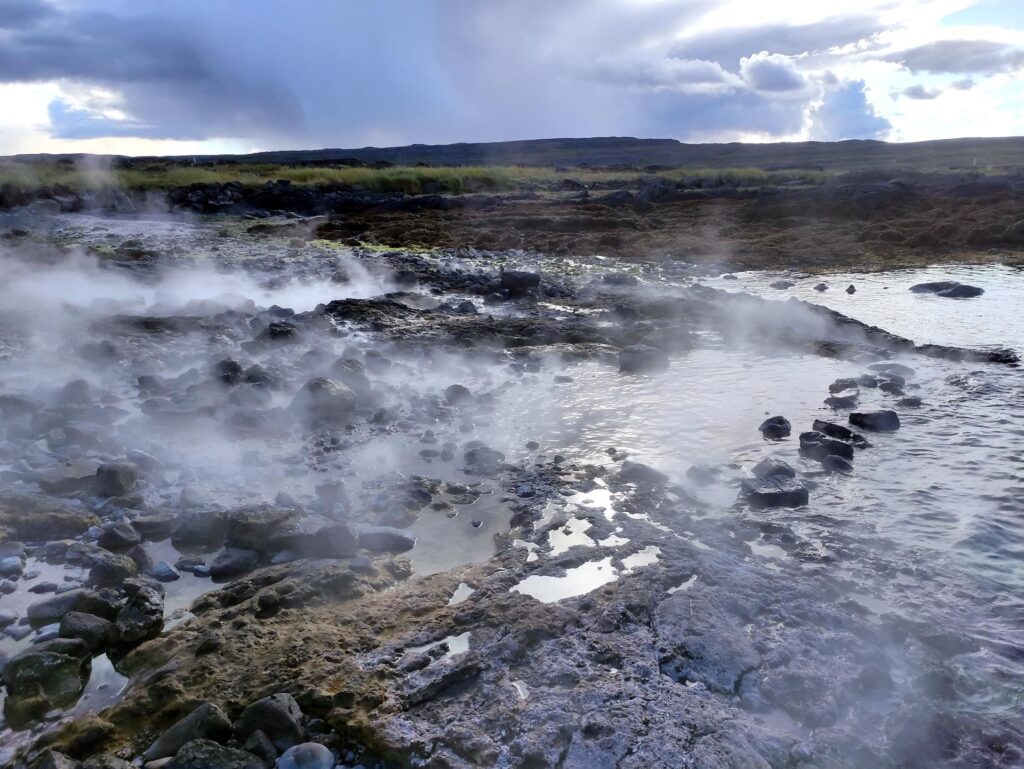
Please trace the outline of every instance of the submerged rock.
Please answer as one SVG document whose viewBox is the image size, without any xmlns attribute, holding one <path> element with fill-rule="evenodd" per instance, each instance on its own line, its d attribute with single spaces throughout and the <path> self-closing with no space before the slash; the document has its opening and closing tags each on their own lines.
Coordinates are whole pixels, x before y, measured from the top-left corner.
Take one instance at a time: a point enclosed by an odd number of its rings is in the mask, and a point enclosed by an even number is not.
<svg viewBox="0 0 1024 769">
<path fill-rule="evenodd" d="M 834 455 L 827 455 L 821 461 L 822 467 L 829 472 L 838 472 L 846 474 L 853 472 L 853 465 L 846 459 L 840 456 Z"/>
<path fill-rule="evenodd" d="M 619 369 L 620 373 L 639 374 L 659 373 L 669 369 L 670 361 L 667 355 L 659 349 L 645 345 L 636 345 L 623 349 L 618 356 Z"/>
<path fill-rule="evenodd" d="M 91 655 L 88 643 L 76 638 L 58 638 L 31 646 L 11 658 L 3 668 L 3 678 L 6 684 L 8 695 L 4 705 L 5 716 L 13 724 L 22 724 L 28 719 L 38 717 L 54 707 L 66 707 L 75 701 L 82 693 L 91 671 Z"/>
<path fill-rule="evenodd" d="M 619 480 L 628 483 L 632 483 L 642 486 L 656 486 L 667 482 L 669 476 L 647 465 L 629 460 L 624 460 L 618 474 Z"/>
<path fill-rule="evenodd" d="M 830 455 L 835 455 L 847 460 L 852 460 L 854 456 L 854 449 L 852 445 L 841 440 L 830 437 L 824 433 L 816 431 L 803 432 L 799 437 L 800 443 L 800 451 L 803 455 L 819 461 Z"/>
<path fill-rule="evenodd" d="M 416 540 L 414 535 L 405 531 L 390 526 L 362 526 L 357 530 L 359 547 L 374 553 L 401 553 L 412 549 L 415 545 Z"/>
<path fill-rule="evenodd" d="M 900 429 L 900 421 L 896 412 L 889 410 L 879 410 L 871 412 L 854 412 L 849 415 L 850 423 L 863 429 L 878 432 L 891 432 Z"/>
<path fill-rule="evenodd" d="M 789 464 L 782 460 L 770 457 L 761 461 L 753 467 L 751 471 L 756 478 L 763 480 L 773 478 L 796 478 L 796 471 Z"/>
</svg>

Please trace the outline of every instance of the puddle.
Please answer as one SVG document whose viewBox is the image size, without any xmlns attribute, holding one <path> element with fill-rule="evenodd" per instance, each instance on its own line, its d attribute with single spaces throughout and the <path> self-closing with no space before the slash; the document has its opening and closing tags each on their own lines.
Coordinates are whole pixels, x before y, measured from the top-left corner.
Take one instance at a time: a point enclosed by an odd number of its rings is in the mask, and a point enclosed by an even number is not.
<svg viewBox="0 0 1024 769">
<path fill-rule="evenodd" d="M 517 680 L 509 682 L 515 689 L 520 699 L 524 701 L 528 699 L 529 693 L 527 685 L 522 681 Z"/>
<path fill-rule="evenodd" d="M 626 575 L 634 573 L 637 569 L 657 563 L 661 551 L 658 546 L 651 545 L 635 553 L 623 558 L 622 562 L 624 569 L 622 573 Z"/>
<path fill-rule="evenodd" d="M 476 591 L 465 583 L 460 582 L 456 589 L 449 600 L 448 605 L 451 606 L 458 605 L 466 600 Z"/>
<path fill-rule="evenodd" d="M 562 526 L 548 531 L 548 542 L 551 549 L 550 553 L 552 557 L 560 555 L 575 546 L 590 547 L 595 546 L 595 541 L 585 533 L 592 527 L 590 522 L 584 519 L 572 517 Z"/>
<path fill-rule="evenodd" d="M 669 589 L 665 592 L 670 595 L 675 593 L 688 591 L 697 581 L 697 575 L 695 574 L 679 584 Z"/>
<path fill-rule="evenodd" d="M 426 653 L 433 649 L 442 645 L 446 644 L 448 648 L 446 652 L 441 656 L 433 660 L 430 664 L 434 665 L 452 658 L 458 655 L 468 652 L 470 648 L 470 632 L 468 631 L 461 634 L 446 637 L 430 643 L 418 646 L 410 647 L 406 650 L 406 654 L 415 654 Z"/>
<path fill-rule="evenodd" d="M 604 559 L 585 563 L 577 567 L 567 569 L 564 576 L 551 576 L 531 575 L 511 588 L 511 592 L 517 592 L 534 598 L 544 603 L 551 603 L 586 594 L 604 585 L 615 581 L 618 577 L 611 563 L 612 559 L 610 556 Z"/>
</svg>

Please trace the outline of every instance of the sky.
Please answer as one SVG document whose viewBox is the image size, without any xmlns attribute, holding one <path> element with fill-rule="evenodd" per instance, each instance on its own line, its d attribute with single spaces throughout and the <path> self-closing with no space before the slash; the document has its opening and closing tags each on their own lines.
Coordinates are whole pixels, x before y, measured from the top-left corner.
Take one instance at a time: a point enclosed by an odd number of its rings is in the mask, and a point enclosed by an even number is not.
<svg viewBox="0 0 1024 769">
<path fill-rule="evenodd" d="M 559 137 L 614 136 L 673 138 L 688 142 L 878 139 L 901 142 L 967 136 L 1024 135 L 1024 0 L 373 0 L 0 0 L 0 155 L 41 152 L 94 152 L 132 155 L 237 153 L 274 149 L 383 146 Z"/>
</svg>

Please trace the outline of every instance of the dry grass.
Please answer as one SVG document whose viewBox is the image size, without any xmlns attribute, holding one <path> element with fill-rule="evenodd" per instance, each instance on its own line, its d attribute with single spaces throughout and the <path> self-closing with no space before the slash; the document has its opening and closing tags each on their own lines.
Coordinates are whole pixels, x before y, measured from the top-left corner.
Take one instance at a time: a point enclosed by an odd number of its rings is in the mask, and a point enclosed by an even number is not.
<svg viewBox="0 0 1024 769">
<path fill-rule="evenodd" d="M 165 189 L 192 184 L 235 181 L 254 186 L 281 179 L 300 185 L 342 185 L 377 192 L 400 192 L 416 194 L 432 191 L 450 193 L 513 190 L 533 185 L 552 186 L 567 178 L 583 183 L 636 181 L 642 176 L 660 176 L 674 180 L 724 178 L 742 186 L 755 186 L 792 183 L 817 184 L 823 182 L 826 174 L 815 171 L 767 171 L 755 168 L 680 168 L 653 174 L 636 172 L 587 170 L 557 171 L 553 168 L 514 166 L 394 167 L 382 169 L 359 167 L 303 167 L 262 164 L 242 164 L 199 166 L 166 165 L 140 169 L 87 169 L 66 164 L 0 161 L 0 183 L 22 188 L 59 185 L 75 190 L 115 186 L 131 189 Z"/>
</svg>

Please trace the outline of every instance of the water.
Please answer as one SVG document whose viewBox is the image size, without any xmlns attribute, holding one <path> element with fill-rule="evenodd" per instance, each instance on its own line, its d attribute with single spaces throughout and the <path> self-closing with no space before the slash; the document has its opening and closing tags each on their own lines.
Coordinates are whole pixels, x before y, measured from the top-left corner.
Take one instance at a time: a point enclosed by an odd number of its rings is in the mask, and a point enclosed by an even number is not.
<svg viewBox="0 0 1024 769">
<path fill-rule="evenodd" d="M 215 421 L 155 431 L 140 409 L 136 380 L 139 360 L 172 376 L 232 355 L 293 372 L 299 384 L 355 344 L 367 349 L 380 343 L 372 334 L 323 335 L 291 349 L 244 350 L 252 332 L 204 331 L 172 339 L 141 337 L 133 341 L 132 361 L 104 370 L 83 370 L 73 346 L 93 337 L 82 308 L 142 314 L 160 304 L 168 313 L 194 298 L 195 280 L 164 292 L 136 282 L 89 280 L 72 302 L 71 325 L 51 327 L 35 322 L 7 336 L 0 372 L 2 391 L 46 394 L 83 374 L 122 413 L 106 432 L 118 449 L 140 448 L 160 456 L 164 469 L 146 493 L 148 503 L 174 506 L 185 487 L 214 505 L 272 501 L 280 490 L 312 507 L 318 483 L 343 478 L 356 499 L 378 480 L 386 486 L 395 470 L 452 484 L 477 483 L 463 468 L 461 446 L 471 437 L 505 453 L 508 462 L 540 462 L 560 452 L 572 461 L 609 465 L 609 447 L 659 468 L 703 504 L 687 529 L 651 519 L 600 482 L 565 499 L 539 522 L 537 541 L 514 540 L 533 572 L 511 588 L 544 602 L 569 600 L 648 570 L 670 567 L 677 539 L 710 560 L 740 552 L 735 569 L 756 568 L 767 596 L 804 586 L 824 605 L 846 600 L 879 624 L 892 614 L 960 632 L 976 646 L 954 657 L 958 675 L 957 708 L 1007 718 L 1024 707 L 1020 684 L 1024 670 L 1024 381 L 1018 368 L 907 356 L 899 360 L 915 370 L 906 392 L 924 401 L 920 409 L 899 408 L 902 426 L 897 433 L 871 435 L 872 448 L 856 453 L 853 475 L 826 475 L 799 454 L 797 436 L 819 418 L 845 424 L 848 414 L 825 406 L 829 382 L 865 373 L 865 364 L 741 345 L 702 347 L 674 357 L 668 371 L 655 376 L 620 376 L 614 367 L 593 362 L 523 374 L 498 360 L 451 354 L 396 356 L 393 368 L 370 372 L 375 386 L 417 424 L 404 430 L 356 429 L 342 451 L 315 453 L 306 439 L 287 430 L 235 436 Z M 827 293 L 813 291 L 821 277 L 798 278 L 793 288 L 778 292 L 767 285 L 779 275 L 741 272 L 736 281 L 710 279 L 707 284 L 785 302 L 790 296 L 825 305 L 920 343 L 1024 348 L 1024 270 L 998 266 L 954 266 L 888 273 L 829 275 Z M 353 255 L 318 245 L 295 257 L 272 241 L 221 237 L 218 223 L 67 217 L 58 233 L 65 239 L 101 245 L 110 233 L 176 246 L 217 266 L 204 301 L 235 293 L 236 306 L 286 304 L 302 310 L 337 296 L 369 296 L 390 289 L 387 273 L 352 267 Z M 509 528 L 510 502 L 500 474 L 475 486 L 472 500 L 442 490 L 435 496 L 450 506 L 423 510 L 410 526 L 418 541 L 409 555 L 416 573 L 427 574 L 490 559 Z M 771 455 L 791 463 L 813 487 L 807 508 L 753 513 L 737 505 L 737 484 L 755 463 Z M 910 293 L 910 284 L 949 278 L 985 287 L 984 297 L 958 301 Z M 454 381 L 489 400 L 487 408 L 451 419 L 433 405 Z M 0 470 L 13 473 L 76 459 L 37 444 L 0 460 Z M 167 613 L 178 617 L 211 583 L 187 575 L 168 586 Z M 98 659 L 91 688 L 79 707 L 94 708 L 116 697 L 122 682 Z M 674 601 L 720 587 L 686 571 L 665 589 Z M 791 420 L 794 436 L 765 442 L 756 429 L 761 420 L 780 413 Z M 647 522 L 657 530 L 658 544 L 635 545 L 625 520 Z M 860 410 L 893 406 L 896 398 L 862 387 Z M 366 278 L 346 289 L 329 281 L 340 264 Z M 694 464 L 719 468 L 714 482 L 700 486 L 686 474 Z M 0 603 L 22 610 L 33 597 L 26 581 Z M 422 646 L 423 652 L 447 641 L 446 658 L 470 648 L 465 634 Z M 546 563 L 575 550 L 594 551 L 564 570 L 546 568 Z M 910 652 L 893 649 L 893 668 L 908 676 L 916 663 Z M 163 543 L 148 545 L 154 560 L 175 561 L 174 549 Z M 65 572 L 33 560 L 43 579 L 62 580 Z M 449 441 L 459 446 L 451 462 L 430 454 Z M 473 589 L 461 583 L 450 603 L 468 599 Z M 35 485 L 24 480 L 5 483 L 11 490 L 30 491 Z M 35 301 L 53 301 L 32 293 L 29 280 L 18 291 Z M 314 364 L 303 356 L 316 346 L 325 362 Z M 280 392 L 272 405 L 286 406 L 290 392 Z M 780 538 L 775 529 L 792 532 L 796 543 Z M 5 638 L 1 651 L 22 648 Z"/>
</svg>

